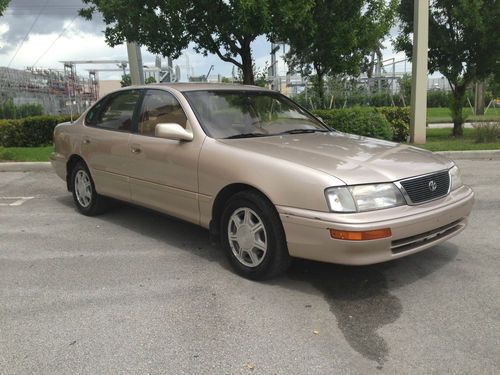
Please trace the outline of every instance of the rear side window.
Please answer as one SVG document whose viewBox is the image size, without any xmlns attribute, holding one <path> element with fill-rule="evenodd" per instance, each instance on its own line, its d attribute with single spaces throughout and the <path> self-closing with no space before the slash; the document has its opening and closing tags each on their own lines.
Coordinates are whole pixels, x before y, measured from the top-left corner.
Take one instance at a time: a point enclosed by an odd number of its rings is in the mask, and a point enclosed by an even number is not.
<svg viewBox="0 0 500 375">
<path fill-rule="evenodd" d="M 181 125 L 184 129 L 186 126 L 187 118 L 181 106 L 175 97 L 171 93 L 160 90 L 147 90 L 143 102 L 139 118 L 138 135 L 155 136 L 155 128 L 157 124 L 166 123 L 175 123 Z"/>
<path fill-rule="evenodd" d="M 140 96 L 140 92 L 137 90 L 131 90 L 114 94 L 110 98 L 99 103 L 87 114 L 86 119 L 87 125 L 109 130 L 128 132 L 131 131 L 134 111 Z"/>
</svg>

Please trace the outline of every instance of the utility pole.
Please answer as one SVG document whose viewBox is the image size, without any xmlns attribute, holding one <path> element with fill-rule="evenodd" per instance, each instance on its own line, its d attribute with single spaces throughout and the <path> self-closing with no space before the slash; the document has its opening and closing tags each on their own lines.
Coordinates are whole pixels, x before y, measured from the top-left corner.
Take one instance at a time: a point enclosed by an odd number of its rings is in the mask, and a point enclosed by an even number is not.
<svg viewBox="0 0 500 375">
<path fill-rule="evenodd" d="M 474 108 L 475 110 L 474 114 L 477 115 L 484 115 L 485 108 L 484 97 L 484 81 L 480 81 L 482 82 L 477 82 L 475 85 L 475 104 Z"/>
<path fill-rule="evenodd" d="M 143 70 L 142 57 L 140 47 L 137 43 L 133 42 L 127 42 L 127 50 L 129 62 L 131 81 L 132 85 L 144 85 L 144 75 Z"/>
<path fill-rule="evenodd" d="M 429 0 L 419 0 L 414 2 L 414 23 L 412 65 L 412 87 L 411 106 L 410 129 L 410 138 L 412 143 L 419 144 L 425 144 L 426 140 L 426 126 L 427 104 L 427 82 L 428 68 L 427 64 L 428 54 L 428 28 L 429 22 L 428 18 L 429 6 Z"/>
</svg>

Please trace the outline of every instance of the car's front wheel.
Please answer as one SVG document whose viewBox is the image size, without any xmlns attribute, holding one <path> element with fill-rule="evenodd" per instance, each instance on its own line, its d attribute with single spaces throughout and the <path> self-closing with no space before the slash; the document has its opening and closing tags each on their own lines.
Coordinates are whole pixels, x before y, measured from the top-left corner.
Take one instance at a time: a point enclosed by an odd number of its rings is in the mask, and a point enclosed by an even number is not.
<svg viewBox="0 0 500 375">
<path fill-rule="evenodd" d="M 102 213 L 108 208 L 108 199 L 98 194 L 95 189 L 95 186 L 90 173 L 85 163 L 80 161 L 76 163 L 72 170 L 71 177 L 73 199 L 78 210 L 83 214 L 89 216 L 94 216 Z"/>
<path fill-rule="evenodd" d="M 239 274 L 250 279 L 259 280 L 267 279 L 278 275 L 287 269 L 291 260 L 287 250 L 285 234 L 279 216 L 271 202 L 254 191 L 244 191 L 233 196 L 226 205 L 222 218 L 221 228 L 222 238 L 222 245 L 231 264 Z"/>
</svg>

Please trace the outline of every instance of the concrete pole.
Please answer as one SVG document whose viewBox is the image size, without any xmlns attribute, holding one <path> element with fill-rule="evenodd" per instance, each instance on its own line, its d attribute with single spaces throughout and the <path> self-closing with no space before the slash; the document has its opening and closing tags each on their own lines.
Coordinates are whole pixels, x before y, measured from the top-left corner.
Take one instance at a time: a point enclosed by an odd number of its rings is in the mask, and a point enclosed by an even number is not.
<svg viewBox="0 0 500 375">
<path fill-rule="evenodd" d="M 428 24 L 429 0 L 419 0 L 414 2 L 414 26 L 413 45 L 412 68 L 412 87 L 411 106 L 410 129 L 410 139 L 412 143 L 419 144 L 425 144 L 426 140 L 427 88 L 427 83 L 428 67 L 427 63 L 428 55 Z"/>
<path fill-rule="evenodd" d="M 129 62 L 129 66 L 131 78 L 132 85 L 144 85 L 144 75 L 143 70 L 142 57 L 139 45 L 134 42 L 127 42 L 127 49 Z"/>
<path fill-rule="evenodd" d="M 477 115 L 484 115 L 485 110 L 484 95 L 484 83 L 482 80 L 481 82 L 477 82 L 475 85 L 475 110 L 474 114 Z"/>
</svg>

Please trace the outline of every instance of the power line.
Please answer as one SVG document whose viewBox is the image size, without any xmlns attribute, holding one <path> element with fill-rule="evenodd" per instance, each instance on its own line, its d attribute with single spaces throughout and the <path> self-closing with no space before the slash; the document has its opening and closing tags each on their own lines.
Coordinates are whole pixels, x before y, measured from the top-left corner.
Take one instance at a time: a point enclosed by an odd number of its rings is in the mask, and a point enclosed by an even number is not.
<svg viewBox="0 0 500 375">
<path fill-rule="evenodd" d="M 46 0 L 45 4 L 44 5 L 40 10 L 40 11 L 36 17 L 32 24 L 21 43 L 17 49 L 16 50 L 12 58 L 11 58 L 7 67 L 9 68 L 20 50 L 24 44 L 24 43 L 28 38 L 29 34 L 30 34 L 41 15 L 45 9 L 49 1 L 50 0 Z"/>
<path fill-rule="evenodd" d="M 64 34 L 71 26 L 74 22 L 78 16 L 77 14 L 71 21 L 63 30 L 58 36 L 50 45 L 38 58 L 32 66 L 33 67 L 37 66 L 36 65 L 45 55 L 55 44 Z"/>
</svg>

